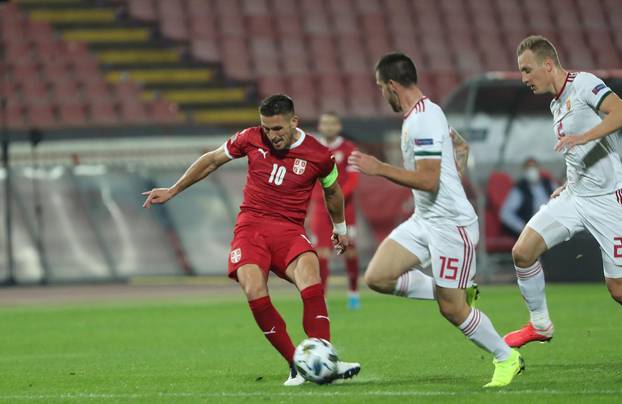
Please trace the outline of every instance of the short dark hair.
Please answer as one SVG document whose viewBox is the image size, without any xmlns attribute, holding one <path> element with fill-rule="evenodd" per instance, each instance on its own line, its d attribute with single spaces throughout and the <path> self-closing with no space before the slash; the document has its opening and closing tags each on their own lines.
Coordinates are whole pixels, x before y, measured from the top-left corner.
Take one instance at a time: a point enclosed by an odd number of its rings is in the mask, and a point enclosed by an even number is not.
<svg viewBox="0 0 622 404">
<path fill-rule="evenodd" d="M 259 111 L 262 116 L 267 116 L 269 117 L 277 115 L 287 115 L 295 113 L 293 100 L 289 96 L 282 94 L 276 94 L 269 96 L 262 101 L 259 108 Z"/>
<path fill-rule="evenodd" d="M 518 57 L 527 50 L 531 50 L 536 57 L 538 63 L 542 63 L 546 57 L 550 57 L 556 66 L 560 66 L 558 54 L 553 44 L 548 39 L 543 36 L 537 35 L 531 35 L 521 41 L 517 48 L 517 57 Z"/>
<path fill-rule="evenodd" d="M 395 52 L 386 54 L 377 62 L 375 69 L 378 74 L 378 78 L 385 83 L 392 80 L 406 87 L 417 84 L 417 73 L 415 65 L 409 57 L 402 53 Z"/>
</svg>

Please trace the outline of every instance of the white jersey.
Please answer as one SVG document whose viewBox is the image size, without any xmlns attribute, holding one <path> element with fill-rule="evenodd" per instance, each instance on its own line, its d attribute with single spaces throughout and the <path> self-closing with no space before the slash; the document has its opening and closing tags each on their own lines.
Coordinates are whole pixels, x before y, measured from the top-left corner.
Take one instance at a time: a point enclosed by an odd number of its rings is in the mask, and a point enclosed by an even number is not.
<svg viewBox="0 0 622 404">
<path fill-rule="evenodd" d="M 567 167 L 567 188 L 572 194 L 580 196 L 593 196 L 611 193 L 622 187 L 622 163 L 616 148 L 614 135 L 609 136 L 583 144 L 574 146 L 571 150 L 564 153 Z M 598 113 L 600 105 L 605 98 L 611 91 L 599 78 L 590 73 L 580 72 L 576 73 L 568 73 L 565 83 L 560 92 L 551 102 L 550 108 L 554 118 L 554 130 L 557 137 L 581 135 L 599 124 L 602 120 Z"/>
<path fill-rule="evenodd" d="M 405 169 L 415 170 L 417 160 L 426 159 L 441 159 L 441 165 L 439 187 L 438 191 L 434 193 L 413 189 L 415 204 L 415 217 L 420 217 L 426 220 L 442 223 L 448 223 L 459 226 L 466 226 L 476 221 L 477 217 L 472 206 L 466 197 L 455 163 L 453 145 L 449 132 L 449 128 L 445 115 L 439 106 L 424 97 L 406 114 L 402 127 L 401 146 Z"/>
</svg>

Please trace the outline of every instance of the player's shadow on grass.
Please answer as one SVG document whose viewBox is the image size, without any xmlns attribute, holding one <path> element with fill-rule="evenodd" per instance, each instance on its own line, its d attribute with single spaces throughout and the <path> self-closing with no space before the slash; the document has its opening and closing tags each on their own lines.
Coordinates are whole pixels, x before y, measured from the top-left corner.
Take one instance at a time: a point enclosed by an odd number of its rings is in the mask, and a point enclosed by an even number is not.
<svg viewBox="0 0 622 404">
<path fill-rule="evenodd" d="M 450 376 L 446 374 L 434 375 L 403 377 L 396 377 L 393 375 L 387 375 L 386 377 L 372 376 L 367 377 L 363 376 L 354 379 L 332 384 L 329 387 L 336 388 L 347 387 L 348 385 L 365 386 L 374 387 L 372 386 L 385 387 L 390 386 L 403 387 L 419 387 L 423 385 L 427 387 L 435 385 L 443 388 L 468 385 L 473 384 L 484 383 L 481 378 L 475 377 L 464 377 Z"/>
</svg>

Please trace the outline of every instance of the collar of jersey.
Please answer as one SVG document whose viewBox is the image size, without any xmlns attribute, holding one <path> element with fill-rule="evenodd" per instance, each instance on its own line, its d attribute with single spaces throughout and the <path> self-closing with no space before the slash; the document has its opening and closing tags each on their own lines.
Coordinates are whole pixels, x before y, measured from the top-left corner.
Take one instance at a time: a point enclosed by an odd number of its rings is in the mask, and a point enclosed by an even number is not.
<svg viewBox="0 0 622 404">
<path fill-rule="evenodd" d="M 339 136 L 338 136 L 333 143 L 329 144 L 328 143 L 325 139 L 326 138 L 320 137 L 320 139 L 319 140 L 321 144 L 327 147 L 332 150 L 337 148 L 342 144 L 344 140 L 343 137 Z"/>
<path fill-rule="evenodd" d="M 296 129 L 300 134 L 301 135 L 299 139 L 289 147 L 289 149 L 293 149 L 301 145 L 304 140 L 306 136 L 306 133 L 302 130 L 300 128 L 296 128 Z"/>
</svg>

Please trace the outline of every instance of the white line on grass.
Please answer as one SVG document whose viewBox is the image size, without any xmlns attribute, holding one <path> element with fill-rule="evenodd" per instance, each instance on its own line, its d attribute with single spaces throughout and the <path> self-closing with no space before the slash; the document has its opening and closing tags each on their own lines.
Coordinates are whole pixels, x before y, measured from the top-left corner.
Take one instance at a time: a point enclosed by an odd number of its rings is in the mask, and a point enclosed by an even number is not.
<svg viewBox="0 0 622 404">
<path fill-rule="evenodd" d="M 210 398 L 220 397 L 224 398 L 263 397 L 269 397 L 273 396 L 282 397 L 350 397 L 355 396 L 372 397 L 417 397 L 440 396 L 466 396 L 478 394 L 523 395 L 527 394 L 550 395 L 622 395 L 622 390 L 575 390 L 571 391 L 543 389 L 530 389 L 528 390 L 477 390 L 460 392 L 440 391 L 350 391 L 346 392 L 336 391 L 302 391 L 296 392 L 292 391 L 284 392 L 240 392 L 204 393 L 197 392 L 159 393 L 134 393 L 130 394 L 118 393 L 87 393 L 35 394 L 9 395 L 0 395 L 0 400 L 60 400 L 109 399 L 113 400 L 120 399 L 176 398 Z"/>
</svg>

